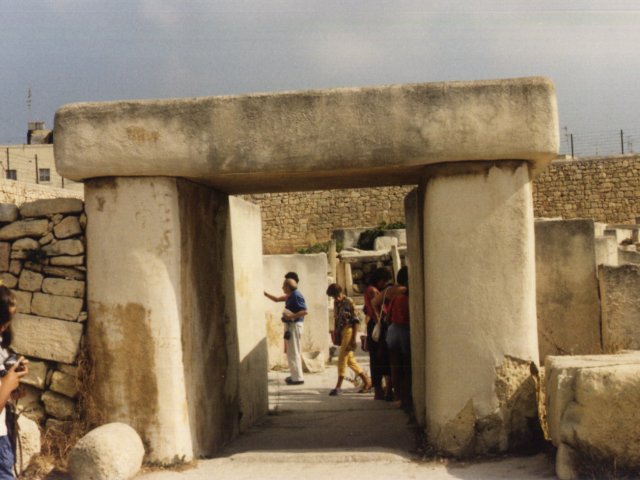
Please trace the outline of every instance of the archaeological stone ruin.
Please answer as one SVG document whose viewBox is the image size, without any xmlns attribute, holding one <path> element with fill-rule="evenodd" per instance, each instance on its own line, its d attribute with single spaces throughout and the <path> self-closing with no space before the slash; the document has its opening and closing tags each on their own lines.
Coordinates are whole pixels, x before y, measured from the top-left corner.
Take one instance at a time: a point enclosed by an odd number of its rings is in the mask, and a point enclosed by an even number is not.
<svg viewBox="0 0 640 480">
<path fill-rule="evenodd" d="M 584 393 L 574 381 L 588 357 L 568 374 L 565 359 L 639 347 L 620 333 L 639 328 L 633 317 L 638 302 L 618 293 L 637 284 L 637 268 L 603 262 L 608 246 L 596 250 L 596 224 L 580 221 L 534 220 L 532 182 L 558 154 L 558 122 L 554 85 L 545 78 L 439 83 L 189 99 L 90 103 L 63 106 L 56 114 L 54 151 L 59 174 L 85 184 L 85 204 L 40 210 L 27 204 L 0 231 L 0 247 L 7 251 L 6 279 L 21 297 L 21 315 L 15 325 L 24 332 L 45 321 L 53 339 L 23 333 L 15 349 L 42 362 L 33 399 L 40 400 L 39 420 L 52 424 L 73 420 L 79 354 L 91 357 L 90 398 L 103 423 L 124 423 L 140 434 L 148 462 L 170 465 L 212 455 L 268 412 L 267 370 L 282 361 L 278 308 L 267 304 L 261 292 L 279 286 L 283 272 L 298 270 L 318 320 L 307 327 L 308 369 L 320 368 L 328 352 L 326 284 L 328 271 L 356 295 L 368 262 L 386 262 L 395 271 L 404 263 L 410 268 L 412 352 L 415 417 L 436 450 L 445 455 L 465 457 L 510 451 L 529 445 L 539 434 L 541 412 L 539 370 L 546 356 L 551 374 L 547 394 L 550 438 L 559 449 L 558 472 L 571 479 L 578 449 L 567 429 L 593 421 L 589 411 L 572 423 L 566 413 Z M 261 208 L 239 196 L 265 193 L 403 185 L 414 185 L 403 200 L 406 229 L 401 236 L 378 240 L 384 259 L 356 250 L 314 255 L 263 255 Z M 637 356 L 629 353 L 621 371 L 620 391 L 625 393 L 638 374 Z M 580 329 L 580 335 L 569 335 L 568 325 Z M 567 329 L 553 320 L 567 317 Z M 600 291 L 609 300 L 597 302 Z M 51 341 L 60 349 L 48 352 Z"/>
</svg>

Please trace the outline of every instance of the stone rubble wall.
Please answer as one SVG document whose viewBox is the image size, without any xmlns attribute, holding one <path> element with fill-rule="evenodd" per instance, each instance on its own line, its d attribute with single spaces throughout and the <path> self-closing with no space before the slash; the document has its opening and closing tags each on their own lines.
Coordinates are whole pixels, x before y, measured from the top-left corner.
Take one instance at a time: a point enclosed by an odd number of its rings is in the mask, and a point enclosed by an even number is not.
<svg viewBox="0 0 640 480">
<path fill-rule="evenodd" d="M 604 157 L 554 161 L 534 182 L 534 208 L 536 217 L 588 218 L 607 223 L 633 223 L 634 217 L 640 215 L 640 155 L 624 155 L 613 157 Z"/>
<path fill-rule="evenodd" d="M 264 254 L 291 253 L 299 248 L 329 241 L 334 229 L 377 225 L 382 221 L 389 223 L 399 221 L 404 222 L 404 198 L 414 186 L 402 186 L 307 192 L 246 195 L 244 199 L 260 205 L 262 211 Z M 640 155 L 625 155 L 621 156 L 555 161 L 533 181 L 534 213 L 536 217 L 588 218 L 607 223 L 633 223 L 634 216 L 640 216 Z"/>
<path fill-rule="evenodd" d="M 78 361 L 86 319 L 85 292 L 85 236 L 86 218 L 82 200 L 73 198 L 44 199 L 22 204 L 19 208 L 11 204 L 0 204 L 0 280 L 17 295 L 17 313 L 12 323 L 13 336 L 12 349 L 30 360 L 30 373 L 22 380 L 25 398 L 19 399 L 19 408 L 24 409 L 24 415 L 38 422 L 41 426 L 63 428 L 77 418 L 78 377 L 79 373 Z"/>
<path fill-rule="evenodd" d="M 256 194 L 243 196 L 244 199 L 260 206 L 262 214 L 263 246 L 265 254 L 293 253 L 299 248 L 330 241 L 333 230 L 340 228 L 374 226 L 382 222 L 392 223 L 404 220 L 404 197 L 414 187 L 408 186 L 333 190 L 270 194 Z"/>
</svg>

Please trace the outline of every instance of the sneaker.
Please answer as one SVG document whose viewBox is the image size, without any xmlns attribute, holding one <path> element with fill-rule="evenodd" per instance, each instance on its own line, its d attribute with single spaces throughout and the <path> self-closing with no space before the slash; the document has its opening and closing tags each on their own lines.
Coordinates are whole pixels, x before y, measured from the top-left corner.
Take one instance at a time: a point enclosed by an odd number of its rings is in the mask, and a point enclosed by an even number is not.
<svg viewBox="0 0 640 480">
<path fill-rule="evenodd" d="M 329 396 L 338 396 L 342 394 L 342 390 L 338 388 L 335 388 L 330 391 Z"/>
<path fill-rule="evenodd" d="M 300 385 L 304 384 L 304 382 L 303 380 L 297 381 L 292 380 L 291 377 L 289 377 L 285 379 L 286 384 L 289 385 Z"/>
</svg>

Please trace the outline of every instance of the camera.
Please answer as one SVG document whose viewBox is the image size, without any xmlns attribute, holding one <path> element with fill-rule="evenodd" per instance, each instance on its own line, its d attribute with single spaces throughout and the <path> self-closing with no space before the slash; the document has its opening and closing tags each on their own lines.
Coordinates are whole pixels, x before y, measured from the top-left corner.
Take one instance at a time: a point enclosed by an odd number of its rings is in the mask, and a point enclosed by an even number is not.
<svg viewBox="0 0 640 480">
<path fill-rule="evenodd" d="M 3 377 L 8 373 L 9 369 L 13 367 L 19 361 L 19 357 L 15 354 L 11 354 L 6 359 L 3 364 L 4 368 L 3 370 L 0 370 L 0 377 Z M 20 371 L 24 370 L 24 366 L 21 365 L 16 368 L 16 371 Z"/>
<path fill-rule="evenodd" d="M 288 329 L 286 332 L 285 330 L 284 336 L 284 340 L 289 340 L 291 337 L 291 333 Z"/>
</svg>

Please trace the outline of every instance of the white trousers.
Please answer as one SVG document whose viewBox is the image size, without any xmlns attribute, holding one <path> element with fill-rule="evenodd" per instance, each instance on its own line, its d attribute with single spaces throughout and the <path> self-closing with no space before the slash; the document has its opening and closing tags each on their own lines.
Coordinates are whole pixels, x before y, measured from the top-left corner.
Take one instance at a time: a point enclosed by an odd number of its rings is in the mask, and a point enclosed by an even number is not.
<svg viewBox="0 0 640 480">
<path fill-rule="evenodd" d="M 303 322 L 287 323 L 286 325 L 287 329 L 290 333 L 290 337 L 287 346 L 287 353 L 288 363 L 292 381 L 303 381 L 304 379 L 301 355 L 301 340 L 303 332 Z"/>
</svg>

